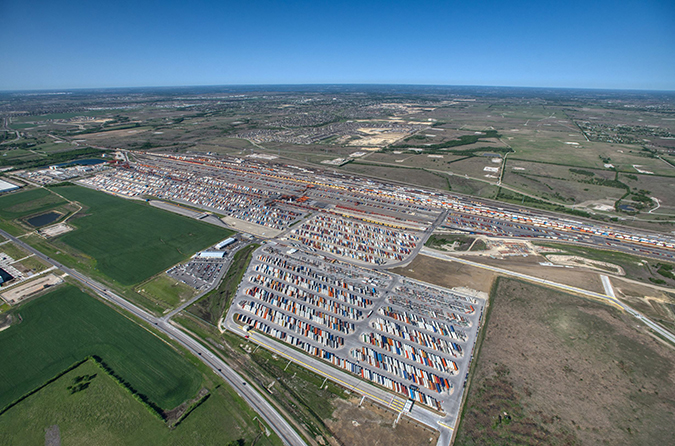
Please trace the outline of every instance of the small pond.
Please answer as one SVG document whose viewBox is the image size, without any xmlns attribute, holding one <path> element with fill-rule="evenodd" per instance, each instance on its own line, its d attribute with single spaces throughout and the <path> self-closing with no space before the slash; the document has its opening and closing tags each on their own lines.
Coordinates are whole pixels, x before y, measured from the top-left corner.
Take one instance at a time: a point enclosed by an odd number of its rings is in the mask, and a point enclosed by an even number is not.
<svg viewBox="0 0 675 446">
<path fill-rule="evenodd" d="M 30 218 L 25 221 L 33 227 L 40 227 L 54 222 L 58 220 L 63 214 L 56 212 L 52 211 L 50 212 L 44 213 Z"/>
</svg>

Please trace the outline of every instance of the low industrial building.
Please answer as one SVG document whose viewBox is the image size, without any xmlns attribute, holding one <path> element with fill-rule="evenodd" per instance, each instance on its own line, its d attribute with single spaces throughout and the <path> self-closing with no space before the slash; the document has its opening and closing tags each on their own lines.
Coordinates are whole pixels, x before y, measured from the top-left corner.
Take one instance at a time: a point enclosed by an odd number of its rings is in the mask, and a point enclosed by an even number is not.
<svg viewBox="0 0 675 446">
<path fill-rule="evenodd" d="M 232 237 L 230 237 L 220 242 L 216 245 L 215 246 L 216 249 L 221 249 L 230 245 L 236 242 L 236 239 Z"/>
<path fill-rule="evenodd" d="M 222 251 L 202 251 L 197 254 L 198 259 L 199 258 L 208 258 L 213 259 L 220 258 L 224 258 L 226 254 L 226 252 Z"/>
<path fill-rule="evenodd" d="M 20 188 L 20 186 L 14 184 L 0 179 L 0 193 L 10 192 L 11 191 L 16 190 Z"/>
</svg>

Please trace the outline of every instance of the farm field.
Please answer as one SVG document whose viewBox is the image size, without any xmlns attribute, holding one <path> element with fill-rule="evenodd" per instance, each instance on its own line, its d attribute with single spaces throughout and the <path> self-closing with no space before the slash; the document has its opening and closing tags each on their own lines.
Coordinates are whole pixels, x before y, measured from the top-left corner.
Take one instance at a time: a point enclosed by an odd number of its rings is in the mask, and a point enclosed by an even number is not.
<svg viewBox="0 0 675 446">
<path fill-rule="evenodd" d="M 66 201 L 44 188 L 38 188 L 14 193 L 0 197 L 0 218 L 11 220 L 46 211 L 66 203 Z"/>
<path fill-rule="evenodd" d="M 177 351 L 150 332 L 73 286 L 63 286 L 15 310 L 23 321 L 0 332 L 0 358 L 21 358 L 15 361 L 0 361 L 0 407 L 4 407 L 22 395 L 39 386 L 84 357 L 97 355 L 134 388 L 164 410 L 172 409 L 196 394 L 202 383 L 201 373 Z"/>
<path fill-rule="evenodd" d="M 477 359 L 455 445 L 509 444 L 531 445 L 610 444 L 637 445 L 669 443 L 675 421 L 675 361 L 671 348 L 645 333 L 645 328 L 629 315 L 614 308 L 548 289 L 514 280 L 500 278 L 494 288 L 482 343 Z"/>
<path fill-rule="evenodd" d="M 0 252 L 3 252 L 9 256 L 16 260 L 20 259 L 29 255 L 25 250 L 11 242 L 4 243 L 0 245 Z"/>
<path fill-rule="evenodd" d="M 57 431 L 63 445 L 144 445 L 151 444 L 174 445 L 224 445 L 242 439 L 245 444 L 251 444 L 260 432 L 258 425 L 252 418 L 255 414 L 239 399 L 222 386 L 213 390 L 208 398 L 190 414 L 174 429 L 169 429 L 166 424 L 154 416 L 91 360 L 67 373 L 18 404 L 0 416 L 0 443 L 16 445 L 31 445 L 45 443 L 45 437 L 54 436 Z M 78 377 L 89 385 L 83 390 L 73 393 L 68 389 Z M 269 437 L 262 435 L 256 444 L 265 445 L 281 444 L 275 436 Z"/>
<path fill-rule="evenodd" d="M 230 231 L 139 203 L 111 196 L 107 194 L 75 186 L 56 187 L 58 193 L 85 206 L 84 216 L 71 219 L 69 223 L 78 228 L 58 238 L 59 241 L 76 249 L 95 260 L 97 270 L 123 285 L 131 285 L 143 281 L 174 264 L 186 258 L 195 252 L 231 235 Z"/>
<path fill-rule="evenodd" d="M 50 140 L 48 141 L 31 138 L 27 139 L 21 138 L 19 147 L 7 145 L 0 146 L 0 166 L 21 168 L 40 167 L 44 167 L 78 158 L 98 156 L 103 152 L 100 149 L 78 146 L 62 142 L 58 143 Z"/>
</svg>

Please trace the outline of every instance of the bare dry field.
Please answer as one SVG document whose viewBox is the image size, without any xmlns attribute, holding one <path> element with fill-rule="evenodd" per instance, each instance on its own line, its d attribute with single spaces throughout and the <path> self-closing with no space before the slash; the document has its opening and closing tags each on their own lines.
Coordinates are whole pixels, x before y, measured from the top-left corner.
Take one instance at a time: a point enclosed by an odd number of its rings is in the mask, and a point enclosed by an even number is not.
<svg viewBox="0 0 675 446">
<path fill-rule="evenodd" d="M 455 192 L 477 196 L 481 197 L 494 199 L 497 195 L 499 188 L 490 183 L 466 178 L 462 175 L 449 175 L 448 180 L 453 192 Z"/>
<path fill-rule="evenodd" d="M 513 271 L 556 282 L 578 287 L 587 290 L 605 294 L 598 272 L 589 271 L 582 267 L 575 267 L 571 268 L 544 266 L 540 265 L 539 262 L 544 262 L 545 258 L 538 256 L 532 256 L 525 258 L 519 257 L 500 260 L 483 257 L 473 256 L 471 260 L 477 262 L 501 268 L 506 268 Z"/>
<path fill-rule="evenodd" d="M 552 445 L 663 445 L 672 443 L 675 415 L 675 349 L 646 333 L 644 327 L 627 314 L 611 307 L 519 281 L 502 278 L 497 282 L 485 328 L 485 337 L 480 348 L 469 390 L 462 421 L 457 433 L 456 445 L 512 444 L 527 445 L 547 444 Z"/>
<path fill-rule="evenodd" d="M 493 282 L 495 274 L 486 270 L 479 268 L 454 262 L 449 262 L 436 259 L 432 257 L 422 255 L 418 255 L 410 265 L 404 267 L 392 269 L 391 271 L 398 274 L 418 280 L 449 288 L 464 286 L 478 291 L 489 292 Z"/>
<path fill-rule="evenodd" d="M 348 145 L 353 146 L 361 146 L 359 145 L 368 146 L 381 147 L 387 145 L 392 144 L 408 135 L 405 133 L 389 132 L 391 133 L 383 133 L 371 134 L 349 142 Z M 358 130 L 363 131 L 363 128 Z"/>
<path fill-rule="evenodd" d="M 609 272 L 613 274 L 622 276 L 626 274 L 621 266 L 606 262 L 597 261 L 576 256 L 562 255 L 549 254 L 545 257 L 553 263 L 560 265 L 577 266 L 603 272 Z"/>
<path fill-rule="evenodd" d="M 53 274 L 48 275 L 25 283 L 26 284 L 19 285 L 2 294 L 2 298 L 11 305 L 16 305 L 32 295 L 52 286 L 59 284 L 63 281 L 61 278 Z"/>
<path fill-rule="evenodd" d="M 386 164 L 390 164 L 393 166 L 402 166 L 420 168 L 425 168 L 441 170 L 448 170 L 448 162 L 463 158 L 452 154 L 446 154 L 430 156 L 426 154 L 419 154 L 414 151 L 406 149 L 402 149 L 400 154 L 389 152 L 384 152 L 372 153 L 362 160 L 365 162 L 370 162 Z"/>
<path fill-rule="evenodd" d="M 366 400 L 362 406 L 358 405 L 360 398 L 353 398 L 348 400 L 336 400 L 334 404 L 336 408 L 331 420 L 327 420 L 326 424 L 344 446 L 422 446 L 435 445 L 438 438 L 438 433 L 403 416 L 395 428 L 393 424 L 397 415 L 394 413 Z"/>
</svg>

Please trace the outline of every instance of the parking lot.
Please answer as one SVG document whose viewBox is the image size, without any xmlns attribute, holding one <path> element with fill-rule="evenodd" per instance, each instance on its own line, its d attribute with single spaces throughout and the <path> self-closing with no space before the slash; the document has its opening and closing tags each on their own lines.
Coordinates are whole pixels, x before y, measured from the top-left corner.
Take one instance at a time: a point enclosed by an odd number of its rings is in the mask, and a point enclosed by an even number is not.
<svg viewBox="0 0 675 446">
<path fill-rule="evenodd" d="M 205 251 L 195 254 L 188 262 L 179 264 L 166 271 L 168 275 L 178 280 L 199 291 L 209 288 L 215 285 L 225 271 L 229 263 L 234 252 L 241 247 L 242 242 L 233 238 L 215 245 Z M 217 253 L 222 253 L 222 257 L 212 256 Z"/>
<path fill-rule="evenodd" d="M 202 259 L 194 258 L 186 263 L 177 265 L 166 271 L 168 275 L 198 290 L 201 290 L 210 286 L 220 277 L 226 259 Z"/>
<path fill-rule="evenodd" d="M 461 395 L 485 301 L 474 294 L 434 287 L 392 274 L 370 270 L 272 242 L 256 250 L 228 314 L 228 319 L 244 327 L 285 342 L 333 365 L 440 412 L 456 406 Z"/>
</svg>

